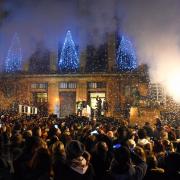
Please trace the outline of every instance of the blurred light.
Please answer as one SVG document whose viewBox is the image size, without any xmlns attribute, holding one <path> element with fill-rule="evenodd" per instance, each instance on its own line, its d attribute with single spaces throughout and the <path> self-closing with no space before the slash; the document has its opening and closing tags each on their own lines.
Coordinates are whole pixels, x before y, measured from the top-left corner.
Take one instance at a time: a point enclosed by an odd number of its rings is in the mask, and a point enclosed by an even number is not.
<svg viewBox="0 0 180 180">
<path fill-rule="evenodd" d="M 56 116 L 59 117 L 60 115 L 60 105 L 59 98 L 57 97 L 55 98 L 54 107 L 54 114 L 58 115 Z"/>
<path fill-rule="evenodd" d="M 59 98 L 55 98 L 55 99 L 56 104 L 59 100 Z"/>
<path fill-rule="evenodd" d="M 168 92 L 169 95 L 173 97 L 173 98 L 176 102 L 180 102 L 180 71 L 176 70 L 171 71 L 171 69 L 169 74 L 168 72 L 168 76 L 166 82 L 166 88 Z"/>
<path fill-rule="evenodd" d="M 138 115 L 137 108 L 135 107 L 131 107 L 130 112 L 130 117 L 133 117 Z"/>
</svg>

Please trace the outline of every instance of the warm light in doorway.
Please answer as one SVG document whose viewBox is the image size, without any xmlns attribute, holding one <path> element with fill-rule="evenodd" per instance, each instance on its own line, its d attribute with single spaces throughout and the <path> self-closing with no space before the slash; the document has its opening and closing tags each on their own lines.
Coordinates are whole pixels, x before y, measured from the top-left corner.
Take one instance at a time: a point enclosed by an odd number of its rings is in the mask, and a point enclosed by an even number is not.
<svg viewBox="0 0 180 180">
<path fill-rule="evenodd" d="M 59 98 L 55 98 L 55 99 L 56 104 L 59 100 Z"/>
</svg>

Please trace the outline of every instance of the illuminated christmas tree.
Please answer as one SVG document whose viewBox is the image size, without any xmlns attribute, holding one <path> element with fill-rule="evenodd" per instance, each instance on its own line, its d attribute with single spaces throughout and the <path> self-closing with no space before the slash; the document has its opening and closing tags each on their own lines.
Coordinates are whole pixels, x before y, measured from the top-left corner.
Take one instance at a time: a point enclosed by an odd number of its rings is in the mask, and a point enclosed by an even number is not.
<svg viewBox="0 0 180 180">
<path fill-rule="evenodd" d="M 75 44 L 72 38 L 71 32 L 69 30 L 66 35 L 65 41 L 63 45 L 59 60 L 59 67 L 62 72 L 77 72 L 77 71 L 79 67 L 79 60 L 78 55 L 77 53 Z"/>
<path fill-rule="evenodd" d="M 9 48 L 5 63 L 5 72 L 10 73 L 16 72 L 21 70 L 22 56 L 22 51 L 20 45 L 20 40 L 17 33 L 15 33 L 15 35 L 13 37 L 10 48 Z"/>
<path fill-rule="evenodd" d="M 122 37 L 122 38 L 120 42 L 120 44 L 118 48 L 117 55 L 117 69 L 120 71 L 130 71 L 136 68 L 137 66 L 137 60 L 133 45 L 132 44 L 128 39 L 123 36 Z"/>
</svg>

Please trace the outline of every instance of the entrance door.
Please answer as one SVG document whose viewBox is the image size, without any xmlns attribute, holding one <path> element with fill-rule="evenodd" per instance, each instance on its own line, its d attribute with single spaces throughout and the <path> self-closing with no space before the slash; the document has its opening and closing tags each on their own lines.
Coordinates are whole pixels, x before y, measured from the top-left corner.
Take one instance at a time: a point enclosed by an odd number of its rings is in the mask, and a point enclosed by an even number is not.
<svg viewBox="0 0 180 180">
<path fill-rule="evenodd" d="M 76 107 L 76 93 L 74 92 L 60 92 L 60 116 L 63 117 L 68 116 L 75 113 Z"/>
<path fill-rule="evenodd" d="M 105 98 L 105 92 L 91 92 L 90 95 L 90 104 L 91 108 L 96 109 L 97 105 L 96 107 L 97 103 L 97 99 L 96 101 L 97 95 L 102 101 L 102 103 Z"/>
</svg>

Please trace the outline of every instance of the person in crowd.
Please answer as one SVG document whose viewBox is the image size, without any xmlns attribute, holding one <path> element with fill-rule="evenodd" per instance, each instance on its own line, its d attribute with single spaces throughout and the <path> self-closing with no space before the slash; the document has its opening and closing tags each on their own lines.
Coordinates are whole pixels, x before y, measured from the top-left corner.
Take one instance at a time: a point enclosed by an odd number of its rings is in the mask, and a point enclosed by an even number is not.
<svg viewBox="0 0 180 180">
<path fill-rule="evenodd" d="M 156 139 L 160 139 L 161 130 L 162 132 L 163 130 L 162 122 L 160 118 L 156 118 L 156 120 L 154 132 L 154 136 Z"/>
<path fill-rule="evenodd" d="M 57 124 L 54 125 L 49 129 L 48 134 L 47 141 L 49 142 L 47 142 L 49 147 L 53 145 L 56 141 L 60 140 L 61 136 L 61 132 Z"/>
<path fill-rule="evenodd" d="M 2 153 L 2 149 L 0 149 L 0 179 L 3 180 L 11 180 L 12 176 L 11 175 L 11 168 L 9 163 L 5 157 L 4 157 Z"/>
<path fill-rule="evenodd" d="M 108 103 L 106 99 L 105 97 L 102 103 L 102 107 L 104 114 L 105 117 L 107 113 L 108 111 L 108 107 L 109 109 L 108 104 Z"/>
<path fill-rule="evenodd" d="M 31 173 L 29 175 L 29 179 L 36 180 L 50 180 L 51 174 L 51 159 L 50 154 L 47 148 L 43 147 L 41 148 L 39 148 L 34 154 L 30 162 Z"/>
<path fill-rule="evenodd" d="M 62 180 L 74 179 L 83 180 L 123 180 L 132 179 L 130 180 L 140 179 L 145 180 L 154 179 L 174 180 L 179 179 L 179 167 L 180 161 L 179 156 L 180 148 L 179 133 L 178 129 L 180 124 L 174 122 L 168 124 L 159 119 L 154 126 L 147 123 L 142 127 L 138 124 L 134 126 L 124 119 L 117 121 L 116 119 L 103 116 L 101 118 L 91 122 L 88 118 L 77 116 L 70 116 L 63 119 L 53 116 L 45 119 L 42 114 L 35 117 L 28 117 L 3 113 L 5 117 L 1 118 L 0 135 L 0 179 L 11 180 L 21 180 Z"/>
<path fill-rule="evenodd" d="M 103 180 L 106 174 L 106 172 L 109 168 L 112 158 L 112 154 L 110 153 L 107 145 L 106 142 L 100 141 L 96 144 L 94 153 L 92 155 L 92 161 L 91 161 L 94 168 L 95 173 L 96 175 L 96 179 L 99 180 Z"/>
<path fill-rule="evenodd" d="M 142 157 L 141 158 L 145 163 L 146 161 L 146 156 L 145 152 L 143 148 L 139 146 L 137 146 L 134 148 L 134 152 L 138 155 L 140 156 L 138 157 Z"/>
<path fill-rule="evenodd" d="M 153 180 L 151 179 L 155 180 L 158 180 L 163 179 L 164 175 L 164 169 L 158 167 L 158 163 L 157 159 L 155 155 L 151 154 L 152 155 L 147 156 L 147 160 L 146 160 L 148 168 L 147 167 L 147 172 L 145 177 L 144 180 Z"/>
<path fill-rule="evenodd" d="M 61 171 L 63 171 L 64 166 L 65 168 L 66 158 L 66 154 L 64 144 L 60 141 L 56 141 L 52 146 L 51 152 L 52 154 L 52 163 L 54 174 L 55 180 L 57 179 L 58 180 L 58 177 L 62 176 L 61 175 Z"/>
<path fill-rule="evenodd" d="M 168 140 L 168 132 L 167 132 L 163 130 L 160 132 L 160 139 L 163 140 Z"/>
<path fill-rule="evenodd" d="M 47 145 L 39 138 L 41 137 L 34 136 L 30 138 L 26 141 L 25 146 L 23 150 L 21 155 L 13 162 L 14 168 L 14 179 L 17 180 L 21 179 L 26 180 L 26 179 L 28 180 L 31 176 L 32 169 L 31 162 L 35 154 L 41 147 L 45 147 Z"/>
<path fill-rule="evenodd" d="M 80 117 L 82 116 L 83 106 L 83 102 L 82 101 L 78 101 L 77 104 L 77 116 L 81 116 Z"/>
<path fill-rule="evenodd" d="M 64 144 L 60 141 L 56 141 L 52 146 L 51 150 L 52 158 L 52 164 L 56 164 L 56 162 L 61 161 L 61 162 L 65 162 L 66 158 L 66 154 Z"/>
<path fill-rule="evenodd" d="M 92 167 L 89 165 L 87 161 L 83 156 L 85 149 L 84 145 L 80 142 L 76 140 L 72 140 L 71 142 L 66 145 L 66 162 L 63 168 L 62 169 L 61 173 L 59 173 L 56 177 L 55 175 L 55 179 L 59 179 L 64 180 L 70 179 L 87 180 L 93 180 L 94 174 Z"/>
<path fill-rule="evenodd" d="M 165 158 L 165 174 L 164 179 L 167 180 L 179 180 L 180 178 L 180 154 L 175 152 L 171 153 L 169 153 Z"/>
<path fill-rule="evenodd" d="M 101 115 L 102 107 L 102 101 L 100 97 L 98 95 L 96 98 L 96 103 L 97 113 L 97 117 L 98 119 Z"/>
<path fill-rule="evenodd" d="M 148 137 L 154 137 L 154 134 L 153 129 L 150 124 L 149 122 L 145 122 L 145 126 L 144 124 L 143 129 L 145 129 Z"/>
<path fill-rule="evenodd" d="M 148 139 L 147 134 L 145 129 L 139 129 L 138 132 L 139 139 L 138 140 L 138 145 L 142 146 L 142 147 L 149 143 L 150 143 Z"/>
<path fill-rule="evenodd" d="M 129 179 L 134 180 L 142 180 L 144 177 L 146 173 L 147 167 L 146 163 L 137 155 L 129 150 L 127 147 L 123 146 L 116 149 L 115 148 L 114 154 L 114 158 L 111 163 L 110 170 L 110 171 L 106 178 L 110 180 L 125 180 Z"/>
<path fill-rule="evenodd" d="M 33 136 L 40 137 L 41 137 L 42 133 L 41 128 L 37 126 L 35 127 L 34 127 L 32 132 L 33 134 Z"/>
<path fill-rule="evenodd" d="M 113 144 L 116 145 L 116 144 L 127 145 L 127 142 L 129 138 L 129 131 L 127 127 L 125 126 L 120 126 L 117 130 L 117 138 L 118 139 L 114 140 Z"/>
</svg>

